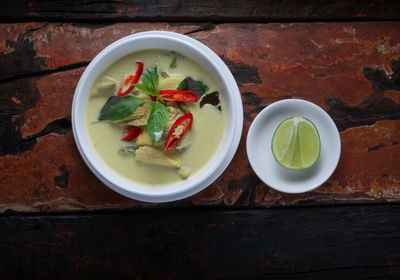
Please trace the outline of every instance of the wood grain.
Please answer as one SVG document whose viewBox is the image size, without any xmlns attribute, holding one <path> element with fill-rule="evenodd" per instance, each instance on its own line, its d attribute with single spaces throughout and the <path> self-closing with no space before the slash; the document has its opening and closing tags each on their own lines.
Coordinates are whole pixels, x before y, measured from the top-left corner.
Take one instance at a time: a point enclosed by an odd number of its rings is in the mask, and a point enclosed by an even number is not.
<svg viewBox="0 0 400 280">
<path fill-rule="evenodd" d="M 400 97 L 400 23 L 396 22 L 368 23 L 223 24 L 210 25 L 190 24 L 146 23 L 90 24 L 86 25 L 42 23 L 0 24 L 0 63 L 6 66 L 0 69 L 0 122 L 0 211 L 12 210 L 23 212 L 142 207 L 167 207 L 205 205 L 264 207 L 284 205 L 325 204 L 363 202 L 395 202 L 400 200 Z M 155 29 L 185 33 L 207 45 L 223 59 L 233 73 L 239 85 L 244 106 L 245 120 L 241 143 L 232 163 L 219 179 L 201 193 L 182 201 L 159 205 L 146 204 L 125 198 L 111 191 L 94 177 L 84 164 L 75 146 L 69 120 L 74 89 L 85 67 L 97 53 L 110 43 L 128 34 Z M 251 170 L 245 150 L 245 139 L 252 120 L 267 104 L 287 98 L 300 98 L 313 102 L 326 110 L 338 126 L 342 141 L 342 155 L 336 171 L 326 183 L 314 191 L 305 194 L 291 195 L 277 192 L 262 183 Z"/>
<path fill-rule="evenodd" d="M 188 0 L 156 0 L 140 1 L 135 0 L 123 1 L 105 1 L 91 0 L 79 1 L 75 0 L 65 1 L 43 1 L 33 0 L 13 1 L 1 0 L 2 8 L 0 12 L 0 20 L 4 22 L 38 21 L 75 22 L 101 22 L 132 21 L 205 22 L 236 22 L 319 21 L 333 20 L 337 21 L 372 20 L 400 20 L 400 6 L 397 0 L 375 0 L 371 1 L 355 0 L 338 1 L 332 0 L 321 0 L 313 1 L 299 0 L 257 0 L 249 1 L 227 0 L 209 0 L 196 2 Z"/>
<path fill-rule="evenodd" d="M 318 207 L 232 211 L 189 209 L 102 213 L 88 215 L 18 216 L 0 217 L 0 278 L 5 279 L 86 279 L 90 278 L 139 279 L 195 279 L 369 279 L 398 279 L 400 275 L 400 205 L 387 206 Z"/>
</svg>

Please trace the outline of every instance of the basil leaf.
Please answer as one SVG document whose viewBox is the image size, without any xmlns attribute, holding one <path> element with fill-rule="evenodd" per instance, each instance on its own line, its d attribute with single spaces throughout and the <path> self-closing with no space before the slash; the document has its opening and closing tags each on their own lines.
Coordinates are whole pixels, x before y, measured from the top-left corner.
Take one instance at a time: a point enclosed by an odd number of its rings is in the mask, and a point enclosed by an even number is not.
<svg viewBox="0 0 400 280">
<path fill-rule="evenodd" d="M 173 58 L 173 60 L 171 62 L 169 67 L 172 69 L 175 69 L 177 66 L 177 60 L 178 58 L 176 54 Z"/>
<path fill-rule="evenodd" d="M 152 68 L 148 68 L 144 70 L 141 79 L 142 81 L 148 89 L 152 91 L 157 97 L 158 95 L 158 73 L 157 64 Z"/>
<path fill-rule="evenodd" d="M 206 93 L 209 89 L 208 85 L 207 85 L 201 81 L 196 81 L 198 85 L 202 88 L 203 92 Z"/>
<path fill-rule="evenodd" d="M 164 79 L 169 77 L 169 75 L 165 70 L 161 70 L 160 73 L 161 75 Z"/>
<path fill-rule="evenodd" d="M 148 68 L 144 70 L 142 74 L 141 79 L 144 85 L 150 89 L 151 90 L 153 90 L 152 82 L 150 76 L 151 78 L 151 68 Z"/>
<path fill-rule="evenodd" d="M 204 95 L 207 90 L 208 92 L 208 86 L 204 84 L 204 83 L 200 81 L 196 81 L 189 76 L 182 80 L 177 89 L 180 90 L 188 90 L 194 92 L 200 98 Z"/>
<path fill-rule="evenodd" d="M 157 94 L 155 93 L 146 86 L 147 85 L 141 84 L 133 84 L 135 87 L 144 92 L 152 96 L 157 96 Z"/>
<path fill-rule="evenodd" d="M 157 145 L 158 141 L 162 138 L 163 131 L 168 121 L 169 117 L 169 115 L 168 110 L 166 106 L 160 102 L 156 101 L 157 102 L 153 102 L 151 110 L 149 117 L 147 121 L 147 130 L 150 137 L 155 145 Z"/>
<path fill-rule="evenodd" d="M 138 148 L 137 145 L 128 145 L 121 147 L 118 152 L 118 153 L 123 154 L 135 153 L 135 152 L 137 149 Z"/>
<path fill-rule="evenodd" d="M 157 63 L 154 67 L 154 69 L 151 73 L 152 80 L 153 86 L 155 92 L 158 92 L 159 77 Z"/>
<path fill-rule="evenodd" d="M 100 112 L 99 120 L 112 120 L 110 121 L 120 120 L 126 118 L 132 114 L 138 107 L 144 103 L 144 101 L 134 96 L 127 96 L 121 97 L 115 96 L 111 96 L 107 101 L 103 107 Z"/>
<path fill-rule="evenodd" d="M 174 54 L 174 56 L 171 62 L 169 67 L 171 68 L 169 69 L 175 69 L 177 67 L 178 63 L 179 60 L 184 58 L 184 56 L 177 52 L 173 51 L 170 53 Z"/>
</svg>

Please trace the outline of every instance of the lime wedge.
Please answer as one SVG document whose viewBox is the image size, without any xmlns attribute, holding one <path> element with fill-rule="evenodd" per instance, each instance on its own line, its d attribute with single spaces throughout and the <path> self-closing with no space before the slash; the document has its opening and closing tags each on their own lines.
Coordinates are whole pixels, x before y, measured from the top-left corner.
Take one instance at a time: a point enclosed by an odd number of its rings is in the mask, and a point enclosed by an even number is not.
<svg viewBox="0 0 400 280">
<path fill-rule="evenodd" d="M 272 152 L 277 162 L 285 168 L 298 170 L 307 169 L 316 163 L 319 157 L 321 148 L 319 134 L 315 125 L 308 119 L 301 117 L 292 117 L 281 122 L 275 131 L 272 140 Z"/>
</svg>

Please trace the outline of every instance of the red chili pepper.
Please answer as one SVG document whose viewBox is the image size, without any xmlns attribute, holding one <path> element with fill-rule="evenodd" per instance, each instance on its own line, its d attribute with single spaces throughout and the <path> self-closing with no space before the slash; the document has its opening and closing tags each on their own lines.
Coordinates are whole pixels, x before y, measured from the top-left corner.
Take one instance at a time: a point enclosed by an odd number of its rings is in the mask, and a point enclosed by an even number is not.
<svg viewBox="0 0 400 280">
<path fill-rule="evenodd" d="M 172 126 L 167 137 L 167 139 L 164 147 L 164 151 L 166 151 L 170 150 L 175 147 L 189 129 L 193 121 L 193 116 L 190 112 L 183 115 L 176 120 Z M 186 122 L 181 133 L 178 137 L 174 135 L 174 132 L 176 128 L 180 125 L 185 122 L 186 120 Z"/>
<path fill-rule="evenodd" d="M 120 87 L 118 91 L 118 96 L 123 96 L 127 94 L 134 88 L 133 84 L 138 82 L 139 79 L 143 72 L 143 68 L 144 66 L 143 62 L 138 61 L 136 62 L 137 66 L 137 69 L 135 75 L 129 75 L 123 82 Z M 130 85 L 124 92 L 122 88 L 123 86 L 124 85 L 128 85 L 126 84 L 130 83 Z"/>
<path fill-rule="evenodd" d="M 126 129 L 127 135 L 122 138 L 121 139 L 121 140 L 126 141 L 132 141 L 136 138 L 141 134 L 142 130 L 141 128 L 132 126 L 133 127 L 127 127 Z"/>
<path fill-rule="evenodd" d="M 166 102 L 177 101 L 195 101 L 199 98 L 198 97 L 195 93 L 191 91 L 175 90 L 160 90 L 160 92 L 159 96 L 162 100 Z"/>
</svg>

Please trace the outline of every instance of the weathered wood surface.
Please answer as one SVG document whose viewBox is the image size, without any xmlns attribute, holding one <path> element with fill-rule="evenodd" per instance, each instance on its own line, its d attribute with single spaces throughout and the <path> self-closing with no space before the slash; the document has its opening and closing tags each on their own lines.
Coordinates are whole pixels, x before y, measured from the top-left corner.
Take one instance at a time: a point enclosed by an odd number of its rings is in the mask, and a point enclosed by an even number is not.
<svg viewBox="0 0 400 280">
<path fill-rule="evenodd" d="M 306 0 L 255 0 L 251 1 L 229 0 L 209 0 L 196 2 L 188 0 L 155 0 L 139 1 L 135 0 L 123 1 L 104 1 L 92 0 L 81 1 L 77 0 L 61 1 L 49 1 L 27 0 L 17 1 L 1 0 L 0 21 L 5 22 L 37 21 L 94 22 L 137 21 L 159 21 L 180 22 L 184 21 L 209 22 L 251 22 L 292 21 L 341 20 L 351 21 L 358 20 L 400 20 L 400 3 L 396 0 L 347 0 L 343 1 L 331 0 L 316 0 L 312 1 Z"/>
<path fill-rule="evenodd" d="M 400 23 L 396 22 L 374 23 L 250 24 L 215 24 L 120 23 L 111 25 L 34 23 L 0 24 L 0 123 L 0 211 L 54 211 L 155 206 L 125 198 L 113 192 L 95 178 L 84 164 L 75 146 L 69 120 L 74 89 L 84 68 L 99 51 L 115 40 L 130 34 L 147 30 L 166 30 L 189 34 L 214 50 L 228 65 L 238 82 L 244 103 L 245 117 L 243 134 L 238 151 L 229 167 L 217 181 L 200 193 L 188 199 L 160 206 L 204 205 L 261 206 L 346 203 L 362 201 L 367 202 L 400 201 Z M 315 103 L 325 109 L 337 123 L 342 141 L 342 154 L 337 170 L 323 186 L 307 194 L 291 195 L 277 192 L 260 182 L 250 168 L 245 151 L 245 139 L 251 122 L 260 110 L 271 103 L 286 98 L 302 98 Z"/>
<path fill-rule="evenodd" d="M 58 216 L 0 216 L 0 279 L 196 279 L 377 279 L 400 279 L 400 205 L 387 205 L 382 206 L 288 208 L 238 211 L 204 210 L 197 209 L 153 210 L 104 214 Z"/>
</svg>

